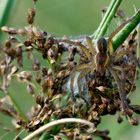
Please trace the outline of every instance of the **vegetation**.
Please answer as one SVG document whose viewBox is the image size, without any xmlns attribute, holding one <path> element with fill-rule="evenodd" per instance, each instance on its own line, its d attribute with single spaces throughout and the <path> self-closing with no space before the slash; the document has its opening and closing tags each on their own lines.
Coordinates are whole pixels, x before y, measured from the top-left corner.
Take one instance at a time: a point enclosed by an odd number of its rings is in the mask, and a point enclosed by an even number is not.
<svg viewBox="0 0 140 140">
<path fill-rule="evenodd" d="M 113 0 L 107 10 L 103 9 L 104 17 L 95 33 L 90 36 L 74 37 L 70 38 L 66 37 L 60 38 L 54 36 L 48 32 L 41 29 L 35 26 L 34 21 L 36 13 L 36 6 L 37 0 L 33 0 L 34 6 L 28 10 L 27 21 L 29 25 L 25 27 L 17 29 L 4 26 L 1 29 L 10 36 L 5 41 L 3 48 L 4 51 L 3 58 L 0 63 L 1 86 L 0 89 L 4 93 L 4 97 L 0 101 L 0 111 L 14 119 L 16 123 L 14 123 L 17 131 L 21 131 L 14 139 L 20 139 L 20 136 L 23 131 L 32 132 L 23 140 L 29 140 L 35 137 L 40 137 L 40 139 L 94 139 L 96 136 L 106 140 L 110 139 L 108 130 L 101 130 L 97 129 L 97 126 L 102 123 L 101 116 L 112 115 L 112 116 L 119 112 L 118 123 L 121 123 L 125 117 L 131 125 L 138 125 L 138 121 L 134 114 L 140 114 L 140 106 L 131 103 L 131 100 L 128 95 L 136 89 L 135 82 L 138 76 L 137 70 L 140 66 L 140 60 L 137 55 L 138 38 L 137 37 L 138 32 L 137 27 L 140 21 L 140 10 L 137 10 L 133 17 L 126 19 L 123 10 L 117 9 L 122 1 L 120 0 Z M 18 82 L 25 83 L 27 92 L 31 94 L 36 103 L 28 114 L 25 114 L 14 99 L 9 88 L 16 78 Z M 116 30 L 111 33 L 108 37 L 105 36 L 106 32 L 109 27 L 110 23 L 113 18 L 118 18 L 124 22 L 119 24 Z M 29 70 L 24 64 L 24 60 L 26 57 L 32 64 Z"/>
</svg>

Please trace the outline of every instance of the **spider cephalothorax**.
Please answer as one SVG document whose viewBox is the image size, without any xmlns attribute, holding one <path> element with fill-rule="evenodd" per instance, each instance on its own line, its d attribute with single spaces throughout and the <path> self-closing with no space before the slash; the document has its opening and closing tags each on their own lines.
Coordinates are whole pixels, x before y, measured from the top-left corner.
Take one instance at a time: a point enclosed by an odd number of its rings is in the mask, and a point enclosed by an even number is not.
<svg viewBox="0 0 140 140">
<path fill-rule="evenodd" d="M 107 46 L 107 42 L 105 38 L 101 38 L 97 41 L 97 45 L 98 53 L 97 53 L 95 58 L 96 70 L 98 72 L 102 75 L 105 73 L 105 68 L 109 62 L 109 58 Z"/>
</svg>

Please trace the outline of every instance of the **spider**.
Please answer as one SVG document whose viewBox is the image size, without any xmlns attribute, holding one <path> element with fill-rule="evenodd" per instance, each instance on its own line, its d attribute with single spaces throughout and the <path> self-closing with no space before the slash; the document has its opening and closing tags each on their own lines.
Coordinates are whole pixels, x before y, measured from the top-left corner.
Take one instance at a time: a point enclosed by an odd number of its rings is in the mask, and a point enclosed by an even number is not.
<svg viewBox="0 0 140 140">
<path fill-rule="evenodd" d="M 120 99 L 121 101 L 122 111 L 127 115 L 129 115 L 131 112 L 128 105 L 127 100 L 125 88 L 125 84 L 126 80 L 125 75 L 126 77 L 125 70 L 127 70 L 127 66 L 125 69 L 121 64 L 119 65 L 115 65 L 115 63 L 121 59 L 126 55 L 129 54 L 129 50 L 126 48 L 118 50 L 114 51 L 113 52 L 112 41 L 113 37 L 129 22 L 130 22 L 130 19 L 129 19 L 118 27 L 110 36 L 108 39 L 108 40 L 102 37 L 103 38 L 98 39 L 96 48 L 95 49 L 94 44 L 92 41 L 90 37 L 86 37 L 86 40 L 87 46 L 83 45 L 81 42 L 77 42 L 66 39 L 62 40 L 59 41 L 62 42 L 70 44 L 74 46 L 79 46 L 81 50 L 83 55 L 81 57 L 84 63 L 80 63 L 72 70 L 70 87 L 72 92 L 72 96 L 74 97 L 74 88 L 73 88 L 76 72 L 78 72 L 80 73 L 77 80 L 79 93 L 79 96 L 82 97 L 81 84 L 81 80 L 87 75 L 91 73 L 99 74 L 101 76 L 105 75 L 107 70 L 111 74 L 115 81 L 117 85 L 118 90 Z"/>
</svg>

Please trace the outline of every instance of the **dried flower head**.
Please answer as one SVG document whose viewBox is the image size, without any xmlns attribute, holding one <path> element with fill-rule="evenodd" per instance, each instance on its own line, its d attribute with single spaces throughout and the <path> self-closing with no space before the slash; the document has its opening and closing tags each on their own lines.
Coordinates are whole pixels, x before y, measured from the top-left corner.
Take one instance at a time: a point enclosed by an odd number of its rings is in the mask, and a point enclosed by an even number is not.
<svg viewBox="0 0 140 140">
<path fill-rule="evenodd" d="M 35 15 L 35 9 L 31 8 L 33 9 L 28 9 L 28 11 L 27 20 L 29 24 L 33 24 Z"/>
</svg>

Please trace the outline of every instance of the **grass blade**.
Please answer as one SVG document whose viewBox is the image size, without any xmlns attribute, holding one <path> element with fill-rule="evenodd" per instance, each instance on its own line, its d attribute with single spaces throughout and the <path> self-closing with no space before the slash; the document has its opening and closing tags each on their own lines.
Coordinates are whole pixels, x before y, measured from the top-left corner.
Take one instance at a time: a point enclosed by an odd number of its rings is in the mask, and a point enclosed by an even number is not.
<svg viewBox="0 0 140 140">
<path fill-rule="evenodd" d="M 12 6 L 15 0 L 0 0 L 0 27 L 4 25 L 5 24 L 9 14 Z"/>
</svg>

